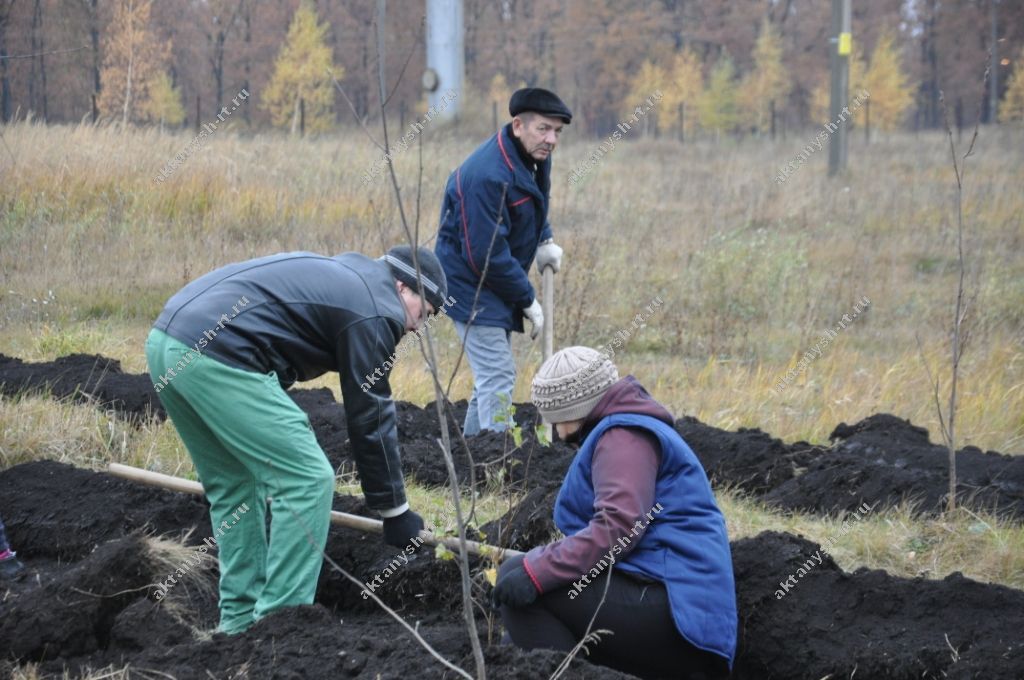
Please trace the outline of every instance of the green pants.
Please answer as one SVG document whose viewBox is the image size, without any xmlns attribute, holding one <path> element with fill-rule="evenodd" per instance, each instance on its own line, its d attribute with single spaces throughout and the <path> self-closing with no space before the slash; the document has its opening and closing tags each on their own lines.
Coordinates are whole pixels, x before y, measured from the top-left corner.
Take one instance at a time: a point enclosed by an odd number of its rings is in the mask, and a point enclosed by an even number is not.
<svg viewBox="0 0 1024 680">
<path fill-rule="evenodd" d="M 279 385 L 276 375 L 236 369 L 200 353 L 154 328 L 146 341 L 146 357 L 159 397 L 192 458 L 210 504 L 211 522 L 219 549 L 220 583 L 220 631 L 237 634 L 273 610 L 313 602 L 328 530 L 334 483 L 333 471 L 316 440 L 308 418 Z M 266 527 L 267 499 L 272 513 L 268 539 Z M 243 515 L 236 512 L 245 503 L 250 510 Z"/>
</svg>

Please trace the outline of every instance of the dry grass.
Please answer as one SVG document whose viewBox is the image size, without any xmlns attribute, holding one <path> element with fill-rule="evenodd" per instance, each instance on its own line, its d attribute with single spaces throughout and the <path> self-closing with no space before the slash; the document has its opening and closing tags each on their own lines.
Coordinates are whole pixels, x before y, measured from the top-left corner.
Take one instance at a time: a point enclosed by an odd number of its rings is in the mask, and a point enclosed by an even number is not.
<svg viewBox="0 0 1024 680">
<path fill-rule="evenodd" d="M 950 320 L 956 281 L 952 174 L 945 137 L 936 133 L 894 135 L 866 147 L 851 139 L 851 171 L 840 182 L 825 179 L 822 153 L 778 187 L 776 170 L 804 146 L 811 133 L 782 140 L 691 144 L 645 141 L 619 144 L 579 186 L 570 189 L 564 178 L 593 146 L 568 133 L 556 157 L 551 222 L 567 256 L 556 294 L 556 344 L 604 345 L 658 294 L 667 304 L 616 352 L 620 372 L 634 374 L 671 408 L 722 428 L 759 427 L 786 440 L 824 442 L 835 425 L 884 410 L 938 432 L 932 395 L 916 344 L 920 337 L 927 359 L 945 380 Z M 269 133 L 248 137 L 221 130 L 162 185 L 152 178 L 191 138 L 185 134 L 20 123 L 3 129 L 12 154 L 0 149 L 0 347 L 27 360 L 51 359 L 74 351 L 97 352 L 119 359 L 128 371 L 144 371 L 143 339 L 165 300 L 188 280 L 224 263 L 284 250 L 378 252 L 403 238 L 391 192 L 383 180 L 364 190 L 359 178 L 378 154 L 357 132 L 299 140 Z M 968 168 L 965 192 L 972 340 L 961 371 L 960 442 L 1014 454 L 1024 450 L 1024 193 L 1024 149 L 1018 131 L 985 128 Z M 903 510 L 871 516 L 837 553 L 845 567 L 865 563 L 901 574 L 938 576 L 954 570 L 1020 587 L 1021 530 L 983 517 L 917 521 Z M 191 477 L 189 459 L 168 423 L 132 429 L 90 407 L 27 398 L 0 401 L 2 467 L 33 458 L 58 458 L 97 468 L 112 460 Z M 436 126 L 426 133 L 419 227 L 425 241 L 436 229 L 441 192 L 448 173 L 481 139 Z M 724 494 L 734 537 L 765 528 L 791 529 L 822 539 L 833 528 L 829 520 L 779 515 Z M 872 304 L 780 395 L 773 390 L 779 380 L 864 295 Z M 410 355 L 394 371 L 395 397 L 423 404 L 434 397 L 422 363 Z M 514 399 L 526 401 L 530 376 L 541 361 L 539 345 L 515 338 L 520 371 Z M 408 214 L 416 216 L 416 152 L 396 158 Z M 450 324 L 437 324 L 443 374 L 447 377 L 459 352 Z M 416 503 L 443 517 L 444 495 L 411 487 Z M 466 398 L 470 384 L 464 361 L 452 397 Z M 481 513 L 493 517 L 505 501 L 482 499 Z M 338 395 L 336 376 L 327 376 L 304 386 L 328 386 Z"/>
<path fill-rule="evenodd" d="M 838 541 L 830 553 L 842 569 L 852 571 L 859 567 L 882 569 L 891 574 L 910 578 L 919 576 L 939 579 L 958 571 L 971 578 L 1024 589 L 1024 526 L 985 514 L 976 514 L 964 508 L 940 518 L 915 518 L 909 505 L 869 512 L 858 521 L 843 515 L 824 517 L 803 514 L 782 514 L 735 492 L 719 490 L 716 495 L 727 520 L 731 540 L 753 536 L 768 530 L 782 531 L 800 535 L 822 547 L 831 536 Z M 841 530 L 845 519 L 850 521 L 850 530 L 844 535 Z M 780 580 L 788 576 L 780 573 Z"/>
<path fill-rule="evenodd" d="M 14 399 L 0 398 L 0 469 L 32 460 L 50 459 L 96 470 L 105 470 L 109 463 L 117 462 L 174 475 L 185 476 L 194 475 L 192 464 L 182 443 L 168 423 L 148 422 L 137 427 L 126 422 L 113 413 L 102 411 L 91 405 L 74 403 L 69 400 L 56 401 L 45 396 L 31 395 Z"/>
<path fill-rule="evenodd" d="M 920 337 L 935 367 L 942 367 L 955 287 L 951 168 L 941 134 L 896 135 L 865 148 L 853 139 L 850 174 L 841 182 L 824 178 L 824 158 L 814 158 L 781 186 L 774 184 L 775 169 L 804 145 L 801 136 L 773 142 L 675 144 L 643 141 L 620 145 L 577 187 L 569 188 L 564 175 L 592 145 L 567 134 L 556 163 L 551 222 L 567 253 L 556 296 L 557 344 L 605 344 L 658 294 L 667 303 L 615 356 L 621 368 L 658 387 L 658 396 L 680 411 L 702 415 L 714 426 L 758 425 L 782 437 L 823 441 L 836 423 L 885 409 L 936 431 L 937 422 L 914 338 Z M 9 351 L 26 358 L 51 358 L 74 350 L 98 351 L 122 360 L 127 370 L 143 370 L 142 338 L 165 300 L 186 281 L 226 262 L 283 250 L 378 252 L 402 237 L 393 198 L 383 180 L 365 190 L 358 179 L 376 153 L 358 133 L 297 141 L 271 133 L 248 138 L 220 132 L 164 184 L 152 177 L 190 138 L 185 134 L 20 123 L 4 129 L 12 154 L 0 154 L 0 338 Z M 967 443 L 1014 452 L 1024 434 L 1024 364 L 1019 360 L 1024 336 L 1024 262 L 1019 256 L 1024 235 L 1020 132 L 986 128 L 968 168 L 966 195 L 973 337 L 963 377 L 961 428 Z M 427 135 L 419 226 L 425 240 L 435 232 L 442 186 L 450 169 L 480 141 L 437 126 Z M 780 398 L 770 392 L 775 382 L 865 294 L 873 303 Z M 423 403 L 431 397 L 429 382 L 411 360 L 395 374 L 399 397 Z M 416 216 L 415 152 L 396 157 L 408 214 Z M 530 374 L 541 360 L 537 345 L 517 341 L 521 369 L 516 398 L 526 399 Z M 468 378 L 462 377 L 454 396 L 465 396 Z"/>
<path fill-rule="evenodd" d="M 117 667 L 112 665 L 102 669 L 94 670 L 85 669 L 72 675 L 70 671 L 66 671 L 60 676 L 62 680 L 70 680 L 74 678 L 81 680 L 132 680 L 132 678 L 169 678 L 166 674 L 154 672 L 147 675 L 145 670 L 129 667 L 131 666 Z M 44 675 L 40 672 L 37 664 L 28 664 L 12 668 L 11 680 L 52 680 L 55 676 L 48 674 Z"/>
<path fill-rule="evenodd" d="M 177 582 L 171 584 L 160 604 L 172 618 L 190 628 L 197 639 L 208 639 L 212 631 L 200 628 L 199 612 L 194 609 L 195 600 L 217 600 L 217 579 L 212 570 L 216 563 L 216 556 L 206 553 L 201 555 L 202 559 L 197 564 L 193 564 L 199 553 L 196 546 L 185 545 L 188 535 L 179 540 L 162 537 L 148 537 L 145 542 L 153 569 L 154 586 L 166 582 L 167 577 L 174 576 Z M 176 572 L 183 565 L 187 565 L 179 577 Z"/>
</svg>

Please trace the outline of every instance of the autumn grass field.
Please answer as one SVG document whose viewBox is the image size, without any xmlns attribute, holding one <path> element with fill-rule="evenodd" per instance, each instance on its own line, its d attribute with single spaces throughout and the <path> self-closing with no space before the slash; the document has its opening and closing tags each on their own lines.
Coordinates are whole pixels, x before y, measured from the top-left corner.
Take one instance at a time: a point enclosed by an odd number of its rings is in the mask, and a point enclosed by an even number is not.
<svg viewBox="0 0 1024 680">
<path fill-rule="evenodd" d="M 666 303 L 615 352 L 620 372 L 633 374 L 674 411 L 722 428 L 757 427 L 785 440 L 826 443 L 834 426 L 884 411 L 910 420 L 940 438 L 929 364 L 944 403 L 948 394 L 950 333 L 957 278 L 955 182 L 946 135 L 935 132 L 851 139 L 849 171 L 837 180 L 825 177 L 826 147 L 779 185 L 774 178 L 814 137 L 816 129 L 774 140 L 623 140 L 574 188 L 567 173 L 593 151 L 599 140 L 577 139 L 569 127 L 555 156 L 550 221 L 566 255 L 556 282 L 556 346 L 606 344 L 658 295 Z M 288 250 L 379 252 L 405 238 L 390 179 L 363 186 L 360 177 L 381 154 L 360 130 L 307 139 L 221 130 L 161 184 L 153 177 L 190 142 L 191 134 L 85 126 L 48 126 L 24 122 L 4 127 L 0 159 L 0 352 L 27 360 L 48 360 L 73 352 L 98 353 L 121 360 L 126 371 L 145 371 L 142 341 L 166 299 L 189 280 L 228 262 Z M 1003 127 L 983 129 L 966 169 L 963 199 L 970 341 L 961 369 L 957 444 L 1024 454 L 1024 132 Z M 866 564 L 898 574 L 938 577 L 957 572 L 1024 588 L 1024 528 L 964 511 L 945 518 L 921 521 L 902 509 L 871 515 L 835 555 L 844 569 Z M 0 400 L 0 467 L 45 457 L 97 468 L 118 460 L 188 477 L 194 473 L 170 424 L 133 426 L 87 406 L 28 397 Z M 446 176 L 483 138 L 438 125 L 424 131 L 422 154 L 412 147 L 394 162 L 409 223 L 425 243 L 434 235 Z M 824 541 L 837 519 L 779 514 L 725 490 L 720 495 L 733 539 L 774 527 Z M 421 360 L 410 358 L 398 364 L 392 382 L 396 398 L 424 404 L 434 396 Z M 864 297 L 871 302 L 780 394 L 775 386 Z M 519 372 L 514 401 L 527 401 L 530 378 L 542 359 L 540 347 L 521 335 L 515 339 Z M 451 374 L 459 348 L 449 323 L 436 324 L 442 376 Z M 441 493 L 416 487 L 412 493 L 414 507 L 442 506 Z M 452 398 L 467 398 L 471 382 L 465 367 L 455 380 Z M 338 395 L 337 378 L 330 375 L 303 386 L 328 386 Z"/>
</svg>

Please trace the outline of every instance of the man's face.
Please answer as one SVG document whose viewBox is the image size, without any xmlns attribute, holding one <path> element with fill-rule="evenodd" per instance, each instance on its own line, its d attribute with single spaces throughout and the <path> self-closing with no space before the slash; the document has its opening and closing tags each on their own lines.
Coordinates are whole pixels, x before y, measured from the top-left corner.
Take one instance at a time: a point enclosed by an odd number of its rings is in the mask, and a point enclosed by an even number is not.
<svg viewBox="0 0 1024 680">
<path fill-rule="evenodd" d="M 425 322 L 427 317 L 436 311 L 430 303 L 421 298 L 415 290 L 409 287 L 404 283 L 400 281 L 396 283 L 406 314 L 406 331 L 415 331 L 420 329 Z"/>
<path fill-rule="evenodd" d="M 548 158 L 557 145 L 559 136 L 564 126 L 564 122 L 560 119 L 546 116 L 535 113 L 525 113 L 513 118 L 513 134 L 517 137 L 529 156 L 538 162 L 542 162 Z"/>
</svg>

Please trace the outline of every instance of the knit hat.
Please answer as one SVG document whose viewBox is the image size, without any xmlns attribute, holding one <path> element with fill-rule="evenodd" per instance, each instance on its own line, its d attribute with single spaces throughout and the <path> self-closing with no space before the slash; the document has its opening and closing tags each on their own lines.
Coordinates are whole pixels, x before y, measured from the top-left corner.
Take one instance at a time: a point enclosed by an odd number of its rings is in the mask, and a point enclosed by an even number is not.
<svg viewBox="0 0 1024 680">
<path fill-rule="evenodd" d="M 618 370 L 608 356 L 588 347 L 573 346 L 558 351 L 545 361 L 532 381 L 531 400 L 546 420 L 553 423 L 565 422 L 585 418 L 594 408 L 608 389 L 619 380 Z"/>
<path fill-rule="evenodd" d="M 566 124 L 571 124 L 572 112 L 557 95 L 550 91 L 542 88 L 524 88 L 514 92 L 510 99 L 509 106 L 510 115 L 514 117 L 525 112 L 534 112 L 547 116 L 560 119 Z"/>
<path fill-rule="evenodd" d="M 435 312 L 440 311 L 446 302 L 447 294 L 447 286 L 446 277 L 439 261 L 435 254 L 426 247 L 420 246 L 417 250 L 417 258 L 420 269 L 423 287 L 427 302 L 434 307 Z M 416 276 L 416 270 L 413 260 L 411 247 L 407 245 L 397 245 L 388 250 L 386 254 L 379 259 L 385 261 L 389 266 L 394 277 L 408 286 L 418 294 L 420 289 Z"/>
</svg>

